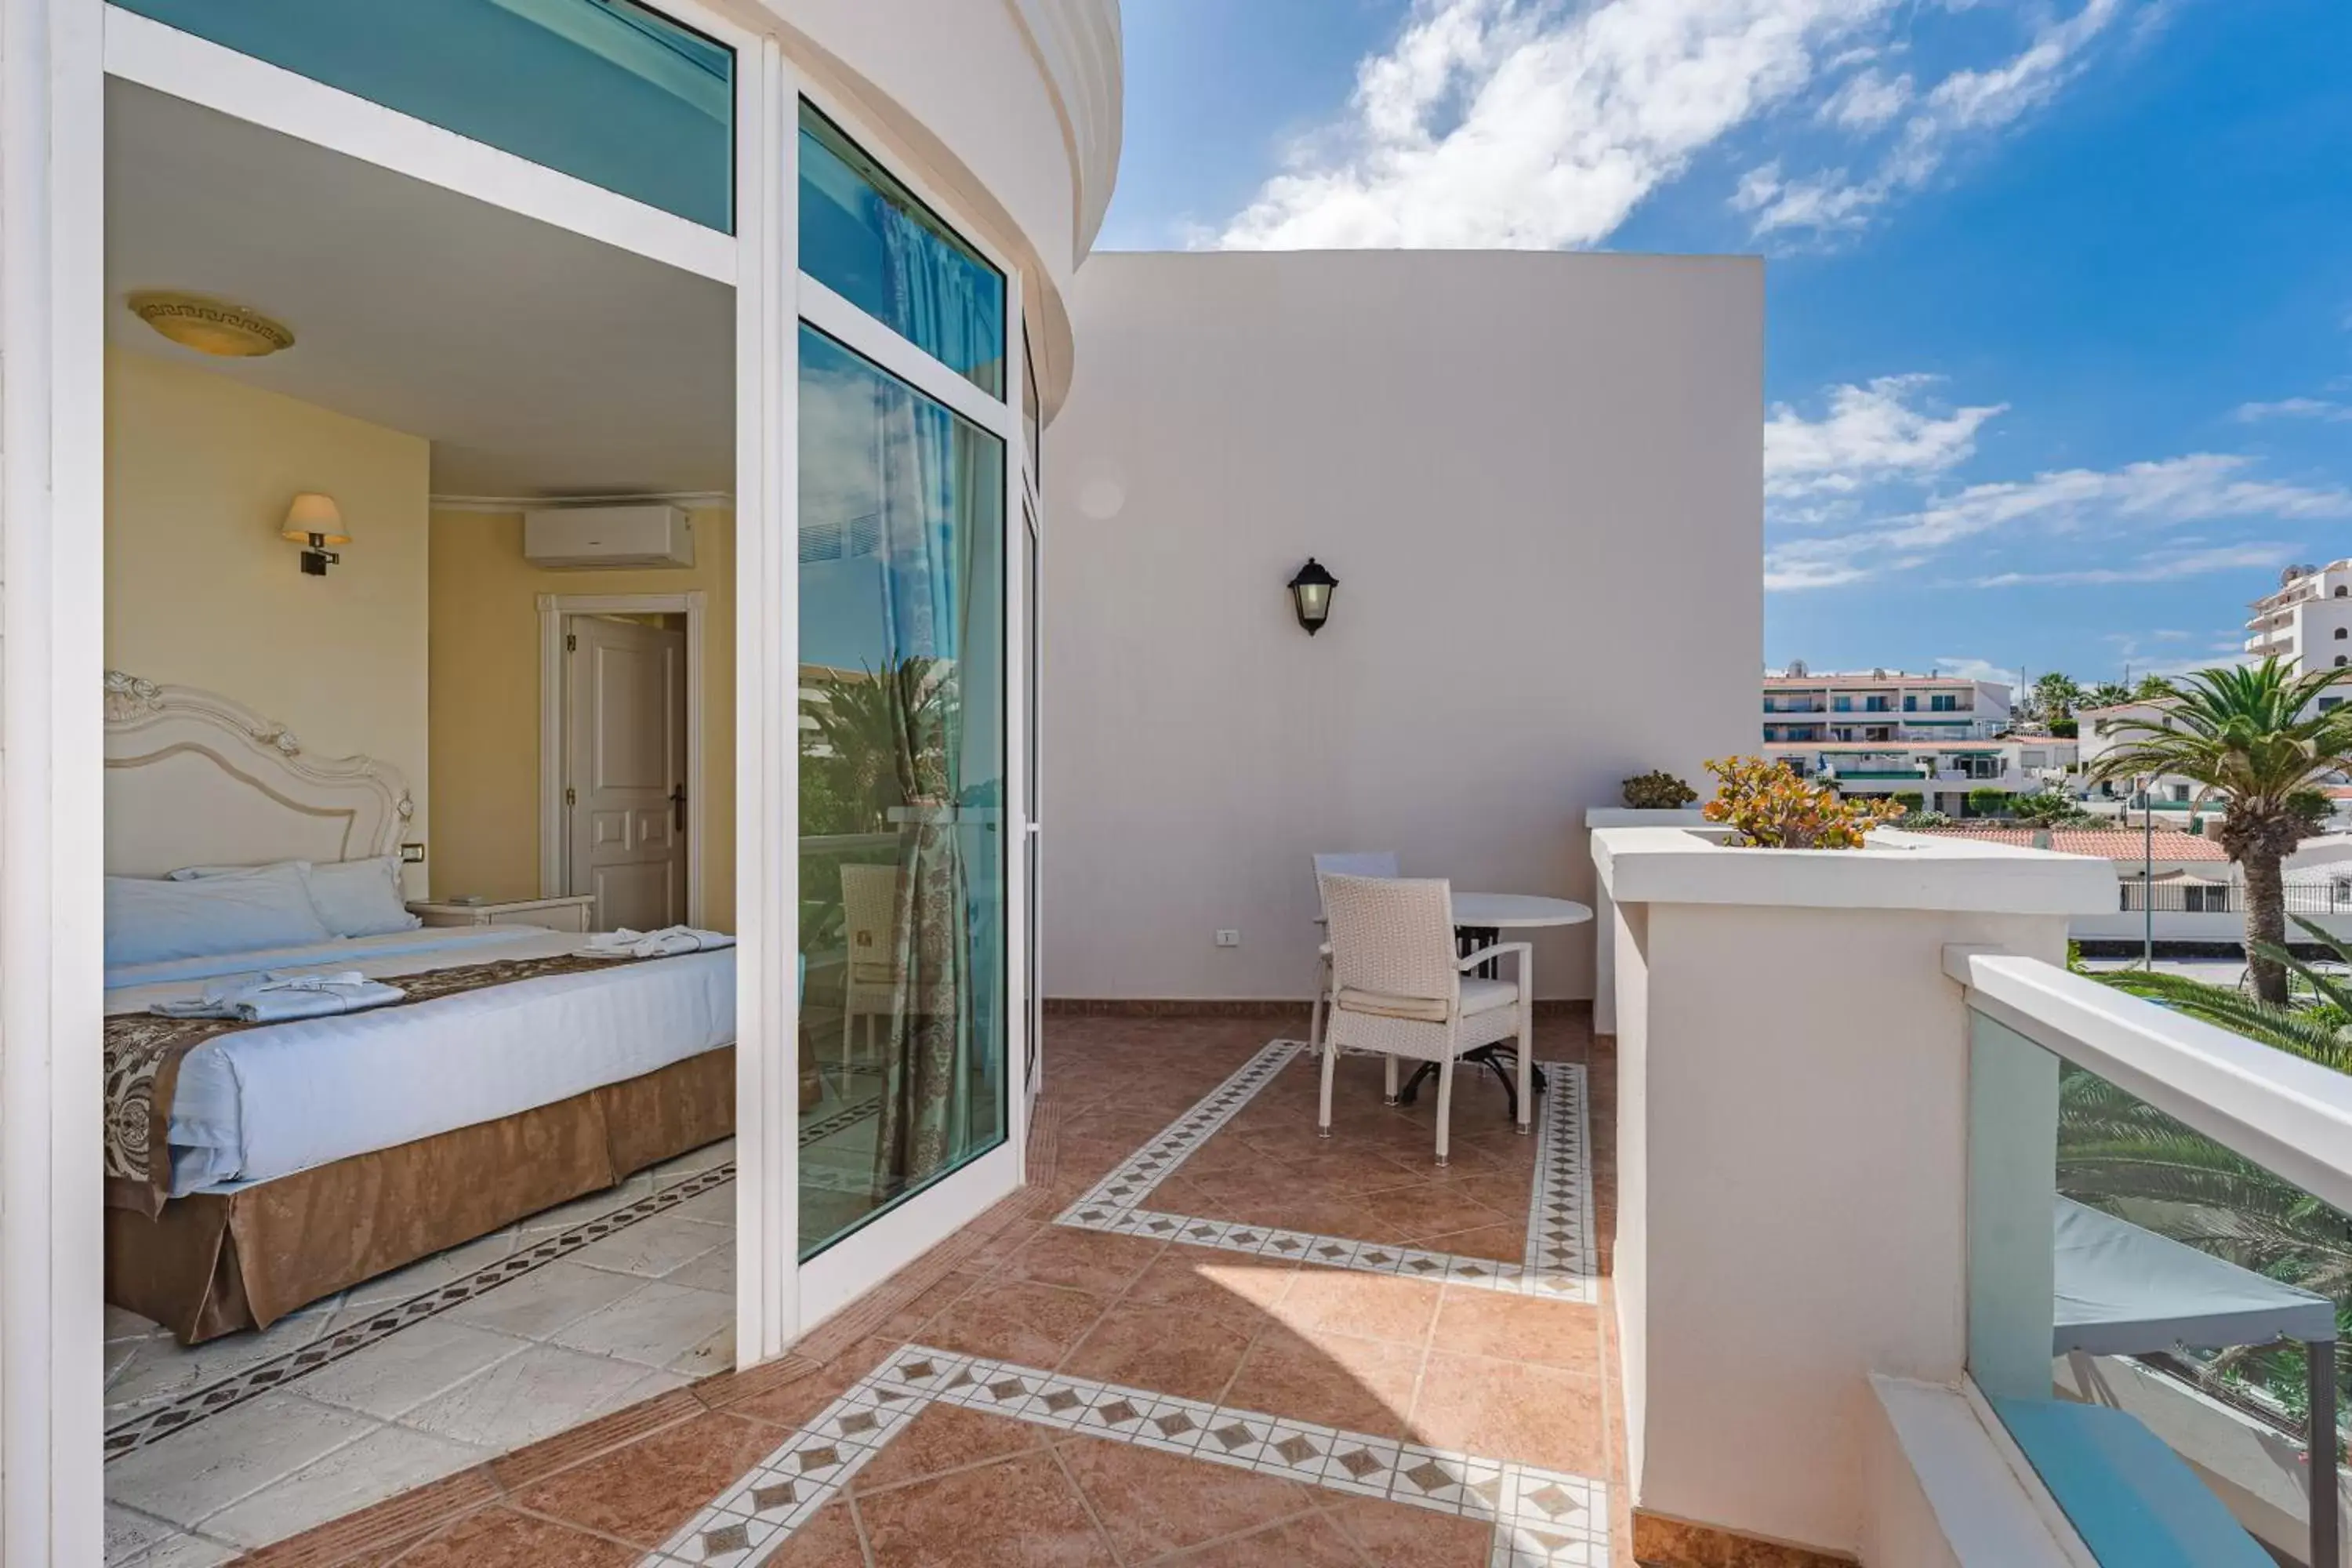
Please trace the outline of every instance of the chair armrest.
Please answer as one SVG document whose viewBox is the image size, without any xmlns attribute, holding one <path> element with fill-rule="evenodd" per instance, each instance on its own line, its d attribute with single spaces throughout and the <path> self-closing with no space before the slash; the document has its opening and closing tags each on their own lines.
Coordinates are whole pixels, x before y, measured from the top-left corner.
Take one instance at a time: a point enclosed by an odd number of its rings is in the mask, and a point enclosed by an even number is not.
<svg viewBox="0 0 2352 1568">
<path fill-rule="evenodd" d="M 1516 954 L 1524 962 L 1531 957 L 1532 946 L 1530 942 L 1518 942 L 1492 944 L 1478 950 L 1460 959 L 1457 963 L 1457 971 L 1465 973 L 1471 969 L 1499 959 L 1504 956 Z"/>
</svg>

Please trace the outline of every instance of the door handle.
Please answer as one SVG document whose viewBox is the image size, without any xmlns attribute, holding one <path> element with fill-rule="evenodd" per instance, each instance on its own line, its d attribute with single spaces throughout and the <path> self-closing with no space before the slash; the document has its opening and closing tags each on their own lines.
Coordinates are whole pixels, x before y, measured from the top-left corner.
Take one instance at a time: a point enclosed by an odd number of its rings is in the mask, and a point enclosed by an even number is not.
<svg viewBox="0 0 2352 1568">
<path fill-rule="evenodd" d="M 682 833 L 687 826 L 686 817 L 687 794 L 682 783 L 674 787 L 668 797 L 673 809 L 674 829 Z"/>
</svg>

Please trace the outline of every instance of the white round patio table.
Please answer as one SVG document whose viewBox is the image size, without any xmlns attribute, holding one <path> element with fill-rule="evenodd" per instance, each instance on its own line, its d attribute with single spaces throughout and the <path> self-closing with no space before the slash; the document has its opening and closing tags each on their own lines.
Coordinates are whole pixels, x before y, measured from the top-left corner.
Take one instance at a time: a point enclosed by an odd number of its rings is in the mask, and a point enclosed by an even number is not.
<svg viewBox="0 0 2352 1568">
<path fill-rule="evenodd" d="M 1592 920 L 1594 911 L 1587 905 L 1571 900 L 1535 895 L 1457 891 L 1452 897 L 1454 921 L 1459 930 L 1487 931 L 1574 925 Z"/>
</svg>

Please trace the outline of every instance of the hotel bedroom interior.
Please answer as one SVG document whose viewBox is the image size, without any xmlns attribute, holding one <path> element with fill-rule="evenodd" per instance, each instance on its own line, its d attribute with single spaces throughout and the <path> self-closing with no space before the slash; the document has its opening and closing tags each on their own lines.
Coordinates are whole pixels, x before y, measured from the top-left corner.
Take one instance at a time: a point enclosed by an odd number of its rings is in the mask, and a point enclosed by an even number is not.
<svg viewBox="0 0 2352 1568">
<path fill-rule="evenodd" d="M 118 77 L 107 96 L 106 619 L 107 1481 L 110 1558 L 167 1538 L 219 1554 L 267 1543 L 734 1363 L 734 1093 L 736 304 L 725 284 Z M 908 848 L 960 802 L 1002 795 L 1003 450 L 806 325 L 799 334 L 802 838 L 800 1253 L 817 1252 L 1005 1136 L 1003 1024 L 1001 863 L 974 854 L 952 954 L 910 938 Z M 957 243 L 840 132 L 803 107 L 799 174 L 803 234 L 826 237 L 845 280 Z M 946 1078 L 922 1062 L 942 1020 L 961 1036 Z M 929 263 L 944 279 L 985 265 L 961 250 Z"/>
</svg>

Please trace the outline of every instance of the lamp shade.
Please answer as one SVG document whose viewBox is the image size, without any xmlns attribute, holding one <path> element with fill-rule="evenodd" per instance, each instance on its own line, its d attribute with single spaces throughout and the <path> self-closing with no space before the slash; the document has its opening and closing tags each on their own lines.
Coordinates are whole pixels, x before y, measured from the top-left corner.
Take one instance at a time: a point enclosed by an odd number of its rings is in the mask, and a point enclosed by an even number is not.
<svg viewBox="0 0 2352 1568">
<path fill-rule="evenodd" d="M 339 507 L 332 497 L 320 493 L 306 492 L 294 496 L 280 533 L 289 541 L 331 546 L 350 543 L 352 536 L 344 525 Z"/>
<path fill-rule="evenodd" d="M 1338 585 L 1338 579 L 1311 556 L 1287 584 L 1299 625 L 1311 636 L 1319 631 L 1329 616 L 1333 593 Z"/>
</svg>

